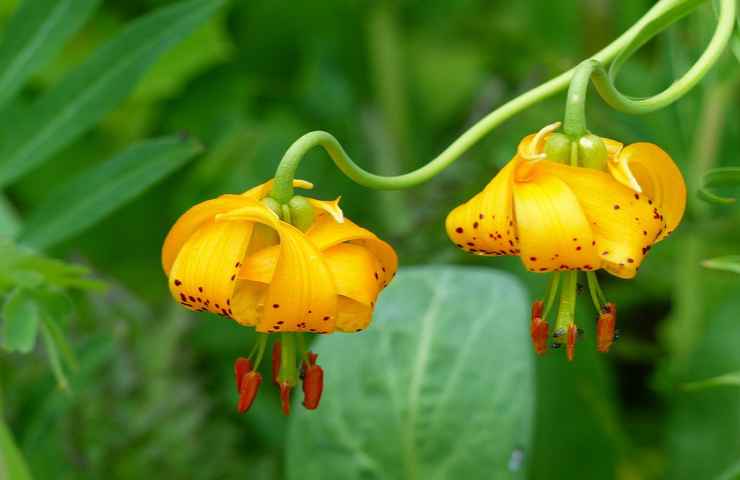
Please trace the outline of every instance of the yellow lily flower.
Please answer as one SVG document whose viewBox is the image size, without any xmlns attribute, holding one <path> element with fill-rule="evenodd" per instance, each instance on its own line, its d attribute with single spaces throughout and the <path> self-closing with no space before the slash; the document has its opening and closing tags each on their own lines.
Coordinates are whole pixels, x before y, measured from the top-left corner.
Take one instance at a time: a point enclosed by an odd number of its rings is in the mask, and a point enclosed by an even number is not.
<svg viewBox="0 0 740 480">
<path fill-rule="evenodd" d="M 314 221 L 305 233 L 282 219 L 262 201 L 271 192 L 271 181 L 238 195 L 225 195 L 197 204 L 182 215 L 167 234 L 162 251 L 162 266 L 168 277 L 171 294 L 184 307 L 193 311 L 210 311 L 265 333 L 306 333 L 359 332 L 369 325 L 378 295 L 394 276 L 397 269 L 397 257 L 392 247 L 369 231 L 344 218 L 337 200 L 332 202 L 308 199 L 314 211 Z M 240 397 L 240 412 L 248 408 L 261 381 L 257 368 L 264 348 L 263 338 L 254 368 L 251 359 L 238 359 L 235 369 Z M 295 381 L 279 380 L 284 396 L 284 408 L 287 414 L 287 393 Z M 309 182 L 295 181 L 294 186 L 306 189 L 313 188 Z M 295 358 L 289 358 L 290 363 L 295 371 Z M 314 355 L 310 368 L 317 368 Z M 311 405 L 318 405 L 318 399 L 311 399 Z M 304 362 L 309 358 L 304 350 Z"/>
<path fill-rule="evenodd" d="M 574 270 L 591 271 L 603 269 L 620 278 L 633 278 L 651 246 L 667 237 L 679 224 L 685 208 L 686 188 L 680 171 L 666 152 L 651 143 L 638 143 L 627 146 L 610 139 L 602 139 L 608 151 L 608 172 L 550 161 L 542 149 L 553 128 L 546 127 L 540 133 L 527 136 L 522 140 L 514 157 L 481 192 L 449 214 L 446 221 L 447 236 L 460 248 L 478 255 L 519 255 L 528 271 L 545 272 Z"/>
</svg>

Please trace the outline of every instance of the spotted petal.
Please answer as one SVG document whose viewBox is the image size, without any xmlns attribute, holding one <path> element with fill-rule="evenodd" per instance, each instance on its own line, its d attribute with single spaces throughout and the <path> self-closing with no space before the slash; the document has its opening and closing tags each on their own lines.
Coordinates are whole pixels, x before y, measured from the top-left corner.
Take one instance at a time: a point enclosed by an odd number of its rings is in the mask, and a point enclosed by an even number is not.
<svg viewBox="0 0 740 480">
<path fill-rule="evenodd" d="M 251 208 L 245 208 L 220 216 L 218 220 L 227 221 L 239 220 L 259 222 L 272 227 L 278 232 L 281 244 L 263 250 L 245 259 L 241 274 L 242 279 L 269 284 L 263 300 L 263 314 L 257 321 L 256 330 L 262 332 L 330 332 L 334 330 L 337 314 L 337 292 L 329 269 L 317 249 L 300 230 L 265 213 L 270 211 L 262 206 L 262 210 Z M 276 260 L 270 279 L 266 275 L 267 270 L 258 268 Z"/>
<path fill-rule="evenodd" d="M 388 284 L 396 273 L 398 262 L 397 255 L 392 247 L 368 230 L 358 226 L 346 218 L 340 223 L 336 222 L 331 216 L 326 214 L 318 216 L 313 224 L 306 234 L 313 244 L 321 251 L 328 249 L 333 246 L 346 242 L 363 246 L 373 254 L 379 262 L 378 281 L 383 286 Z"/>
<path fill-rule="evenodd" d="M 515 209 L 522 261 L 529 270 L 540 272 L 574 269 L 585 270 L 594 270 L 599 268 L 600 260 L 596 252 L 596 245 L 589 222 L 580 205 L 577 196 L 564 181 L 537 168 L 527 168 L 520 178 L 519 169 L 513 190 Z M 547 160 L 535 163 L 537 167 L 543 164 L 553 164 Z"/>
<path fill-rule="evenodd" d="M 654 144 L 646 143 L 636 143 L 624 148 L 614 161 L 609 162 L 610 172 L 619 182 L 646 196 L 665 217 L 666 227 L 659 237 L 658 241 L 664 238 L 674 230 L 680 222 L 684 212 L 686 203 L 686 186 L 681 172 L 667 153 Z"/>
<path fill-rule="evenodd" d="M 520 159 L 516 157 L 504 167 L 482 191 L 467 202 L 454 209 L 448 216 L 446 220 L 446 228 L 448 236 L 457 246 L 473 253 L 484 255 L 515 255 L 519 253 L 519 241 L 514 224 L 514 217 L 512 205 L 512 175 Z"/>
<path fill-rule="evenodd" d="M 245 252 L 253 227 L 252 222 L 219 222 L 209 221 L 192 234 L 179 251 L 170 271 L 169 284 L 172 295 L 183 305 L 193 310 L 205 310 L 230 317 L 230 300 L 233 294 L 240 264 Z"/>
<path fill-rule="evenodd" d="M 550 162 L 542 162 L 538 169 L 564 181 L 576 196 L 591 226 L 604 269 L 617 276 L 624 278 L 633 278 L 639 266 L 648 250 L 666 228 L 662 214 L 645 194 L 639 194 L 615 180 L 607 173 L 585 168 L 576 168 Z"/>
<path fill-rule="evenodd" d="M 215 215 L 245 206 L 249 204 L 242 196 L 236 195 L 223 195 L 217 198 L 205 201 L 194 206 L 184 213 L 176 222 L 170 230 L 164 242 L 162 252 L 162 263 L 165 273 L 169 274 L 171 267 L 180 250 L 192 235 L 205 223 L 213 219 Z"/>
</svg>

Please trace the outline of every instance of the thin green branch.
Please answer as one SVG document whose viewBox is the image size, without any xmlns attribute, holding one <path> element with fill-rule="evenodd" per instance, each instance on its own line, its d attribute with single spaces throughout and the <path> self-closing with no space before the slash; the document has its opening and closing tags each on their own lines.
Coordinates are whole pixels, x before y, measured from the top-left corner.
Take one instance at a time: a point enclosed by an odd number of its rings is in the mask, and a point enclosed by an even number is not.
<svg viewBox="0 0 740 480">
<path fill-rule="evenodd" d="M 329 133 L 322 131 L 311 132 L 298 139 L 288 150 L 281 161 L 275 176 L 275 182 L 271 196 L 281 203 L 290 198 L 293 190 L 292 181 L 301 158 L 309 150 L 316 146 L 323 147 L 340 170 L 352 180 L 366 187 L 388 190 L 409 188 L 429 180 L 450 165 L 492 130 L 519 112 L 563 90 L 569 85 L 576 69 L 572 69 L 509 101 L 483 118 L 464 133 L 434 159 L 417 170 L 404 174 L 390 177 L 374 174 L 363 169 L 353 162 L 336 139 Z M 729 38 L 727 23 L 734 22 L 734 0 L 722 0 L 719 25 L 713 39 L 705 53 L 686 75 L 665 91 L 647 100 L 635 100 L 618 93 L 609 82 L 604 82 L 600 74 L 595 75 L 595 84 L 607 102 L 622 106 L 626 111 L 657 107 L 673 100 L 684 93 L 700 80 L 717 58 Z M 673 13 L 678 6 L 685 2 L 677 0 L 660 0 L 640 19 L 616 40 L 591 58 L 601 64 L 607 64 L 628 47 L 643 29 L 662 16 Z M 694 7 L 701 2 L 693 1 Z"/>
</svg>

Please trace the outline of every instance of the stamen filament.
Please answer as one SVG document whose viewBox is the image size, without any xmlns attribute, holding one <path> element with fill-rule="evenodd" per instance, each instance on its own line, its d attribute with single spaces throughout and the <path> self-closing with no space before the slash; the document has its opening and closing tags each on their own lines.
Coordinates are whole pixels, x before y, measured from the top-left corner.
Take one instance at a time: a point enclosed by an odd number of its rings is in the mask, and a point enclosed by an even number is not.
<svg viewBox="0 0 740 480">
<path fill-rule="evenodd" d="M 254 362 L 253 370 L 258 370 L 263 357 L 267 342 L 268 338 L 268 335 L 264 333 L 257 333 L 257 341 L 252 351 L 249 356 L 250 360 L 256 351 L 256 358 Z"/>
<path fill-rule="evenodd" d="M 592 287 L 600 303 L 600 304 L 597 310 L 600 310 L 600 307 L 608 303 L 606 297 L 601 288 L 599 283 L 598 278 L 595 272 L 591 271 L 592 272 L 586 272 L 588 281 L 590 287 Z"/>
<path fill-rule="evenodd" d="M 560 272 L 553 272 L 551 276 L 546 290 L 545 297 L 545 307 L 542 319 L 547 319 L 549 313 L 552 307 L 557 294 L 560 282 L 561 274 Z"/>
<path fill-rule="evenodd" d="M 598 283 L 594 282 L 598 282 L 593 272 L 586 272 L 587 279 L 587 283 L 589 288 L 590 295 L 593 302 L 595 308 L 597 312 L 601 312 L 601 308 L 604 303 L 600 298 L 597 289 L 599 288 Z"/>
</svg>

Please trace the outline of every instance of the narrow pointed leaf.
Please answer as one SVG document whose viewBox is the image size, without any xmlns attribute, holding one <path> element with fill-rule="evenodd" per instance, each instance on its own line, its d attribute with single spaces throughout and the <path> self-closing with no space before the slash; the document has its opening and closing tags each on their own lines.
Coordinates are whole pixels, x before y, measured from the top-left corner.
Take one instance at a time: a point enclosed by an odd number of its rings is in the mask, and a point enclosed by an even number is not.
<svg viewBox="0 0 740 480">
<path fill-rule="evenodd" d="M 0 152 L 0 187 L 7 185 L 40 165 L 61 149 L 69 144 L 94 125 L 126 97 L 141 77 L 160 55 L 186 36 L 210 17 L 224 0 L 187 0 L 158 10 L 134 22 L 110 41 L 96 51 L 78 68 L 16 118 L 5 118 L 0 127 L 14 131 L 6 145 Z"/>
<path fill-rule="evenodd" d="M 709 188 L 720 187 L 735 187 L 740 186 L 740 167 L 722 167 L 709 170 L 702 176 L 702 186 L 698 191 L 699 197 L 708 202 L 723 205 L 732 204 L 736 202 L 735 197 L 723 197 L 712 192 Z"/>
<path fill-rule="evenodd" d="M 5 480 L 31 480 L 32 478 L 25 460 L 14 440 L 12 433 L 3 419 L 0 416 L 0 479 Z"/>
<path fill-rule="evenodd" d="M 144 142 L 132 146 L 103 164 L 95 166 L 77 176 L 54 191 L 47 198 L 29 218 L 19 237 L 19 241 L 37 248 L 46 248 L 82 231 L 113 212 L 174 171 L 202 150 L 201 146 L 195 139 L 179 136 L 171 136 Z"/>
<path fill-rule="evenodd" d="M 81 28 L 99 4 L 99 0 L 25 0 L 19 6 L 4 32 L 2 43 L 0 43 L 0 108 L 19 91 L 27 79 L 56 55 L 68 39 Z"/>
<path fill-rule="evenodd" d="M 713 258 L 715 259 L 709 259 L 702 262 L 702 265 L 707 268 L 732 272 L 740 274 L 740 255 L 728 255 L 728 256 Z"/>
<path fill-rule="evenodd" d="M 40 312 L 31 291 L 19 288 L 13 291 L 7 298 L 2 309 L 2 345 L 5 350 L 12 352 L 29 353 L 35 345 L 40 319 Z"/>
</svg>

